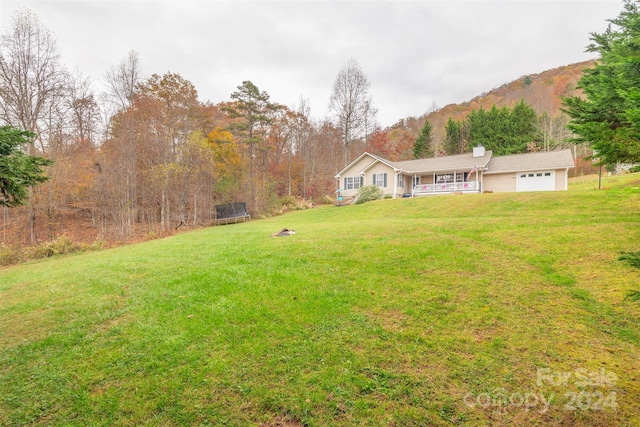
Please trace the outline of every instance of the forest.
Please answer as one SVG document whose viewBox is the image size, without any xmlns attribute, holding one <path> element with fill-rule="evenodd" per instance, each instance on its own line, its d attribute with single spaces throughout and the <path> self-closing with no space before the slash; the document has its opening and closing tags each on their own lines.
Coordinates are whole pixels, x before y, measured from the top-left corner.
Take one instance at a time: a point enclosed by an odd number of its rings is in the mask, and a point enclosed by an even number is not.
<svg viewBox="0 0 640 427">
<path fill-rule="evenodd" d="M 412 158 L 418 133 L 427 123 L 429 130 L 427 154 L 439 156 L 461 152 L 469 148 L 466 139 L 451 143 L 452 126 L 464 127 L 463 121 L 482 113 L 484 105 L 472 99 L 462 116 L 448 113 L 446 125 L 441 118 L 452 106 L 433 110 L 419 118 L 408 117 L 383 130 L 377 123 L 375 106 L 369 93 L 370 81 L 354 59 L 347 61 L 336 77 L 328 113 L 323 120 L 312 120 L 308 103 L 303 97 L 291 108 L 270 99 L 269 93 L 250 81 L 240 82 L 227 101 L 201 101 L 193 84 L 176 73 L 143 75 L 140 57 L 134 50 L 104 73 L 105 87 L 97 91 L 90 78 L 67 70 L 58 53 L 55 38 L 32 12 L 19 13 L 0 40 L 0 122 L 36 135 L 25 148 L 25 154 L 47 158 L 46 181 L 29 189 L 28 201 L 20 207 L 2 206 L 0 243 L 4 246 L 30 246 L 64 237 L 76 242 L 125 242 L 165 235 L 188 227 L 212 225 L 216 204 L 245 201 L 254 218 L 276 214 L 290 208 L 302 208 L 330 201 L 336 189 L 334 175 L 364 149 L 396 161 Z M 567 123 L 556 105 L 535 106 L 532 141 L 521 141 L 520 150 L 549 150 L 563 144 Z M 530 95 L 524 94 L 519 100 L 482 96 L 493 101 L 494 113 L 516 104 L 530 111 Z M 562 84 L 563 92 L 542 95 L 554 99 L 573 90 L 574 73 L 568 82 L 565 73 L 551 85 Z M 538 76 L 527 76 L 521 85 L 531 93 Z"/>
</svg>

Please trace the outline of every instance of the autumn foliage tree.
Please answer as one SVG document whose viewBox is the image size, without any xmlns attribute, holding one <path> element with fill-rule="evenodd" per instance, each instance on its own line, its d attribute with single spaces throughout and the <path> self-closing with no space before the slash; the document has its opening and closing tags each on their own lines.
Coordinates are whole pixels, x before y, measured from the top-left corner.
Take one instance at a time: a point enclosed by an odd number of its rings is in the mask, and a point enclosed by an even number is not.
<svg viewBox="0 0 640 427">
<path fill-rule="evenodd" d="M 389 135 L 387 131 L 381 129 L 377 129 L 369 138 L 369 142 L 368 151 L 376 155 L 386 158 L 391 159 L 394 153 L 393 147 L 390 140 Z"/>
<path fill-rule="evenodd" d="M 247 200 L 256 214 L 276 211 L 281 198 L 305 197 L 321 199 L 335 190 L 334 174 L 342 167 L 344 145 L 338 128 L 329 120 L 311 121 L 309 103 L 301 98 L 299 105 L 289 109 L 271 101 L 268 94 L 249 81 L 243 82 L 227 101 L 216 104 L 200 102 L 194 85 L 175 73 L 143 75 L 138 53 L 131 51 L 120 63 L 106 70 L 102 94 L 88 77 L 68 74 L 60 64 L 53 35 L 28 11 L 17 15 L 14 26 L 0 37 L 0 122 L 28 130 L 39 130 L 36 140 L 30 137 L 25 152 L 56 160 L 52 165 L 42 159 L 43 181 L 27 187 L 32 194 L 19 198 L 28 205 L 9 209 L 5 206 L 18 204 L 18 198 L 9 197 L 9 181 L 5 181 L 2 218 L 3 242 L 36 242 L 36 231 L 44 231 L 48 240 L 66 233 L 89 242 L 93 239 L 122 241 L 167 232 L 181 226 L 210 224 L 215 213 L 214 204 Z M 375 110 L 369 102 L 361 105 L 364 115 L 357 140 L 362 145 L 375 124 Z M 9 169 L 7 156 L 4 160 L 5 175 Z"/>
<path fill-rule="evenodd" d="M 233 202 L 241 193 L 242 167 L 242 161 L 237 142 L 233 135 L 229 132 L 218 126 L 211 131 L 207 136 L 207 142 L 211 150 L 213 165 L 212 185 L 213 199 L 225 202 Z"/>
<path fill-rule="evenodd" d="M 121 206 L 116 207 L 119 229 L 126 234 L 131 232 L 135 224 L 143 219 L 151 223 L 158 221 L 162 230 L 191 222 L 198 217 L 197 189 L 202 188 L 198 181 L 202 167 L 200 156 L 204 156 L 201 148 L 208 146 L 194 134 L 204 134 L 204 118 L 202 106 L 197 99 L 197 92 L 191 83 L 174 73 L 168 73 L 162 76 L 155 75 L 138 85 L 132 105 L 115 116 L 113 121 L 112 136 L 105 144 L 103 152 L 106 163 L 101 166 L 102 173 L 108 172 L 117 180 L 121 180 L 123 185 L 116 189 L 115 199 L 121 201 Z"/>
</svg>

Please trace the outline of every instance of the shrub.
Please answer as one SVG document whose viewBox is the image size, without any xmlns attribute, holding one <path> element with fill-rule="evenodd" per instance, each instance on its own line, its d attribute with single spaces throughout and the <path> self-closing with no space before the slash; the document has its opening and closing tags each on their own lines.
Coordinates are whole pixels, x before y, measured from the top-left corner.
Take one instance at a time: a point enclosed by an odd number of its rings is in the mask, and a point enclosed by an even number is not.
<svg viewBox="0 0 640 427">
<path fill-rule="evenodd" d="M 71 253 L 77 251 L 81 248 L 73 242 L 69 237 L 63 235 L 51 241 L 30 248 L 25 251 L 26 258 L 31 259 L 36 259 Z"/>
<path fill-rule="evenodd" d="M 0 266 L 6 266 L 19 263 L 23 261 L 23 253 L 19 247 L 8 247 L 0 244 Z"/>
<path fill-rule="evenodd" d="M 358 194 L 356 198 L 355 204 L 360 204 L 371 201 L 375 200 L 379 200 L 382 196 L 382 190 L 378 186 L 372 185 L 366 185 L 361 187 L 360 188 Z"/>
<path fill-rule="evenodd" d="M 5 266 L 17 264 L 30 260 L 78 252 L 100 250 L 105 247 L 105 242 L 99 239 L 90 244 L 80 243 L 76 243 L 66 236 L 60 236 L 54 240 L 34 246 L 23 248 L 19 246 L 14 247 L 10 247 L 0 244 L 0 266 Z"/>
<path fill-rule="evenodd" d="M 630 173 L 633 173 L 640 172 L 640 165 L 636 165 L 636 166 L 631 167 L 629 170 Z"/>
<path fill-rule="evenodd" d="M 314 207 L 313 203 L 309 200 L 300 197 L 292 196 L 287 197 L 283 197 L 280 201 L 281 206 L 283 210 L 302 210 L 312 208 Z"/>
<path fill-rule="evenodd" d="M 98 239 L 97 239 L 87 247 L 86 246 L 86 250 L 100 250 L 104 248 L 105 246 L 105 241 Z"/>
<path fill-rule="evenodd" d="M 295 197 L 293 196 L 285 196 L 280 199 L 279 204 L 283 207 L 285 207 L 291 209 L 295 207 L 297 202 Z"/>
</svg>

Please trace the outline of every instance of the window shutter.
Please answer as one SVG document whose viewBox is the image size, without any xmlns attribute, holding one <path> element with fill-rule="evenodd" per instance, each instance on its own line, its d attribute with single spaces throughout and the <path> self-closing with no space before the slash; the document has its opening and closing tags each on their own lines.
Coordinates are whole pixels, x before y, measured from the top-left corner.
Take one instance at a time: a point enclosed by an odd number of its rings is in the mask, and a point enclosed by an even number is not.
<svg viewBox="0 0 640 427">
<path fill-rule="evenodd" d="M 363 185 L 363 177 L 361 174 L 359 177 L 359 182 L 360 182 L 359 186 L 362 187 Z"/>
<path fill-rule="evenodd" d="M 374 185 L 377 185 L 376 178 L 376 174 L 374 174 L 376 173 L 372 174 L 372 183 L 370 184 Z"/>
<path fill-rule="evenodd" d="M 384 173 L 383 176 L 384 185 L 382 186 L 386 188 L 387 186 L 387 173 Z"/>
</svg>

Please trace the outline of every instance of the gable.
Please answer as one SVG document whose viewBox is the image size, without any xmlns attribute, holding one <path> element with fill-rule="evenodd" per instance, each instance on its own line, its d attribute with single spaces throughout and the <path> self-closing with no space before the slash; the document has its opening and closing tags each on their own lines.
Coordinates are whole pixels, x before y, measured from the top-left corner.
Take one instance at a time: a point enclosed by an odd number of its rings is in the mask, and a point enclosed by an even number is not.
<svg viewBox="0 0 640 427">
<path fill-rule="evenodd" d="M 342 176 L 357 176 L 362 170 L 364 168 L 377 159 L 372 155 L 366 152 L 364 152 L 337 174 L 336 174 L 335 178 L 339 178 Z"/>
<path fill-rule="evenodd" d="M 386 171 L 394 169 L 393 163 L 380 157 L 365 152 L 357 158 L 335 176 L 337 178 L 348 176 L 357 176 L 366 172 L 374 166 L 379 164 L 384 165 Z"/>
<path fill-rule="evenodd" d="M 363 171 L 365 179 L 364 182 L 367 185 L 373 184 L 373 174 L 385 174 L 385 180 L 392 180 L 394 173 L 394 169 L 388 165 L 380 161 L 376 161 L 370 165 Z"/>
</svg>

